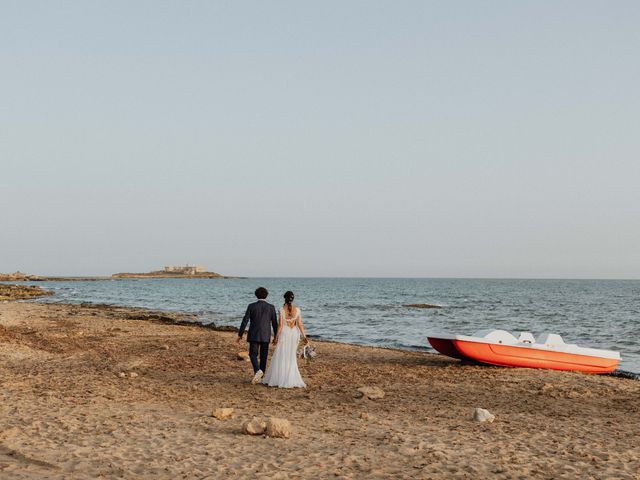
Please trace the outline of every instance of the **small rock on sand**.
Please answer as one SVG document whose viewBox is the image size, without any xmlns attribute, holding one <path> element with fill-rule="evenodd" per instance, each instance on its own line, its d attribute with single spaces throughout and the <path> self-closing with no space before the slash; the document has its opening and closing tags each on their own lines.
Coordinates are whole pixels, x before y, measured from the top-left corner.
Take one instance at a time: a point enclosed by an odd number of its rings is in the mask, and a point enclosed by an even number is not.
<svg viewBox="0 0 640 480">
<path fill-rule="evenodd" d="M 473 420 L 479 422 L 488 422 L 490 423 L 494 421 L 495 417 L 495 415 L 491 414 L 488 410 L 480 408 L 476 408 L 474 411 L 473 416 Z"/>
<path fill-rule="evenodd" d="M 127 376 L 125 372 L 120 372 L 119 375 L 120 378 L 125 378 Z"/>
<path fill-rule="evenodd" d="M 134 372 L 130 372 L 129 375 L 130 378 L 137 378 L 139 376 L 138 373 Z"/>
<path fill-rule="evenodd" d="M 291 434 L 291 426 L 290 422 L 286 419 L 272 417 L 267 420 L 266 425 L 266 432 L 267 436 L 277 438 L 290 438 Z"/>
<path fill-rule="evenodd" d="M 264 433 L 266 429 L 266 422 L 254 416 L 252 419 L 243 423 L 242 428 L 242 433 L 249 435 L 260 435 Z"/>
<path fill-rule="evenodd" d="M 249 362 L 250 360 L 248 352 L 242 351 L 237 353 L 237 359 L 239 360 L 243 360 Z"/>
<path fill-rule="evenodd" d="M 234 412 L 234 408 L 216 408 L 211 415 L 219 420 L 224 420 L 232 417 Z"/>
<path fill-rule="evenodd" d="M 376 386 L 365 386 L 358 388 L 359 397 L 365 397 L 372 400 L 375 399 L 380 399 L 385 396 L 385 392 L 380 388 Z"/>
</svg>

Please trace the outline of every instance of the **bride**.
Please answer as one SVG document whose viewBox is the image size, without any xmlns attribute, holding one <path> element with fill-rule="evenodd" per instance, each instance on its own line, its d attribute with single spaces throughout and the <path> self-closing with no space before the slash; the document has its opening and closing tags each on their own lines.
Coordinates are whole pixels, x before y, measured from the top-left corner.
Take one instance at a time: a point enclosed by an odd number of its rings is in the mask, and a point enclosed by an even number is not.
<svg viewBox="0 0 640 480">
<path fill-rule="evenodd" d="M 305 344 L 309 343 L 304 331 L 299 308 L 293 305 L 294 293 L 288 290 L 284 295 L 285 302 L 279 313 L 279 319 L 278 330 L 274 339 L 275 349 L 268 369 L 261 383 L 283 388 L 302 387 L 306 386 L 300 374 L 297 363 L 297 349 L 301 335 Z"/>
</svg>

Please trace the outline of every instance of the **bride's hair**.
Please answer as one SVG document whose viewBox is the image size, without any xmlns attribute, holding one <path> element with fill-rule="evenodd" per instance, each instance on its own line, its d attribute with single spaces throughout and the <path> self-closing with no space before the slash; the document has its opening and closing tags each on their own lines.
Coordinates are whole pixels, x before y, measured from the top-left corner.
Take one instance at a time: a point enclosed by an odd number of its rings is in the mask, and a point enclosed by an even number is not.
<svg viewBox="0 0 640 480">
<path fill-rule="evenodd" d="M 289 317 L 293 316 L 293 305 L 294 295 L 292 291 L 286 291 L 284 295 L 285 302 L 285 306 L 287 309 Z"/>
</svg>

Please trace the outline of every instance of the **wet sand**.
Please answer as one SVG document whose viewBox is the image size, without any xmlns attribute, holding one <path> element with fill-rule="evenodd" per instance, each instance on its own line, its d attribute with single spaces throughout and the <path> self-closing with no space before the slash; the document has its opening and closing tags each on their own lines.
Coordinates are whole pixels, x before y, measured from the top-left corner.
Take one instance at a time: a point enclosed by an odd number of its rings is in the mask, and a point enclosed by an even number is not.
<svg viewBox="0 0 640 480">
<path fill-rule="evenodd" d="M 174 318 L 188 323 L 190 317 L 148 313 L 135 309 L 0 302 L 0 479 L 139 478 L 167 479 L 234 478 L 499 478 L 597 478 L 640 479 L 640 381 L 553 371 L 478 367 L 430 354 L 317 342 L 318 360 L 299 364 L 308 389 L 284 390 L 250 385 L 250 364 L 237 358 L 234 333 L 170 323 Z M 294 427 L 290 440 L 241 434 L 241 423 L 255 416 L 288 418 Z M 386 396 L 377 400 L 357 398 L 358 386 L 381 386 Z M 470 419 L 475 406 L 485 408 L 497 416 L 493 423 L 477 423 Z M 211 417 L 213 408 L 234 407 L 235 417 L 222 421 Z"/>
</svg>

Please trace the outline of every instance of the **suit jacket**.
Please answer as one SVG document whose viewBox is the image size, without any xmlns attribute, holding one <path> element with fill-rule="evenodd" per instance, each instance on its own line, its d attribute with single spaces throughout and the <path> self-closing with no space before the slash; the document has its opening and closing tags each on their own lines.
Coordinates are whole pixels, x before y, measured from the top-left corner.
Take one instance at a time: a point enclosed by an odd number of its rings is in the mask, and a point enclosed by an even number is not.
<svg viewBox="0 0 640 480">
<path fill-rule="evenodd" d="M 271 338 L 271 328 L 273 328 L 274 335 L 277 332 L 278 324 L 277 316 L 275 307 L 271 304 L 263 300 L 260 300 L 248 306 L 240 327 L 238 334 L 241 338 L 243 334 L 248 322 L 249 326 L 247 342 L 269 342 Z"/>
</svg>

